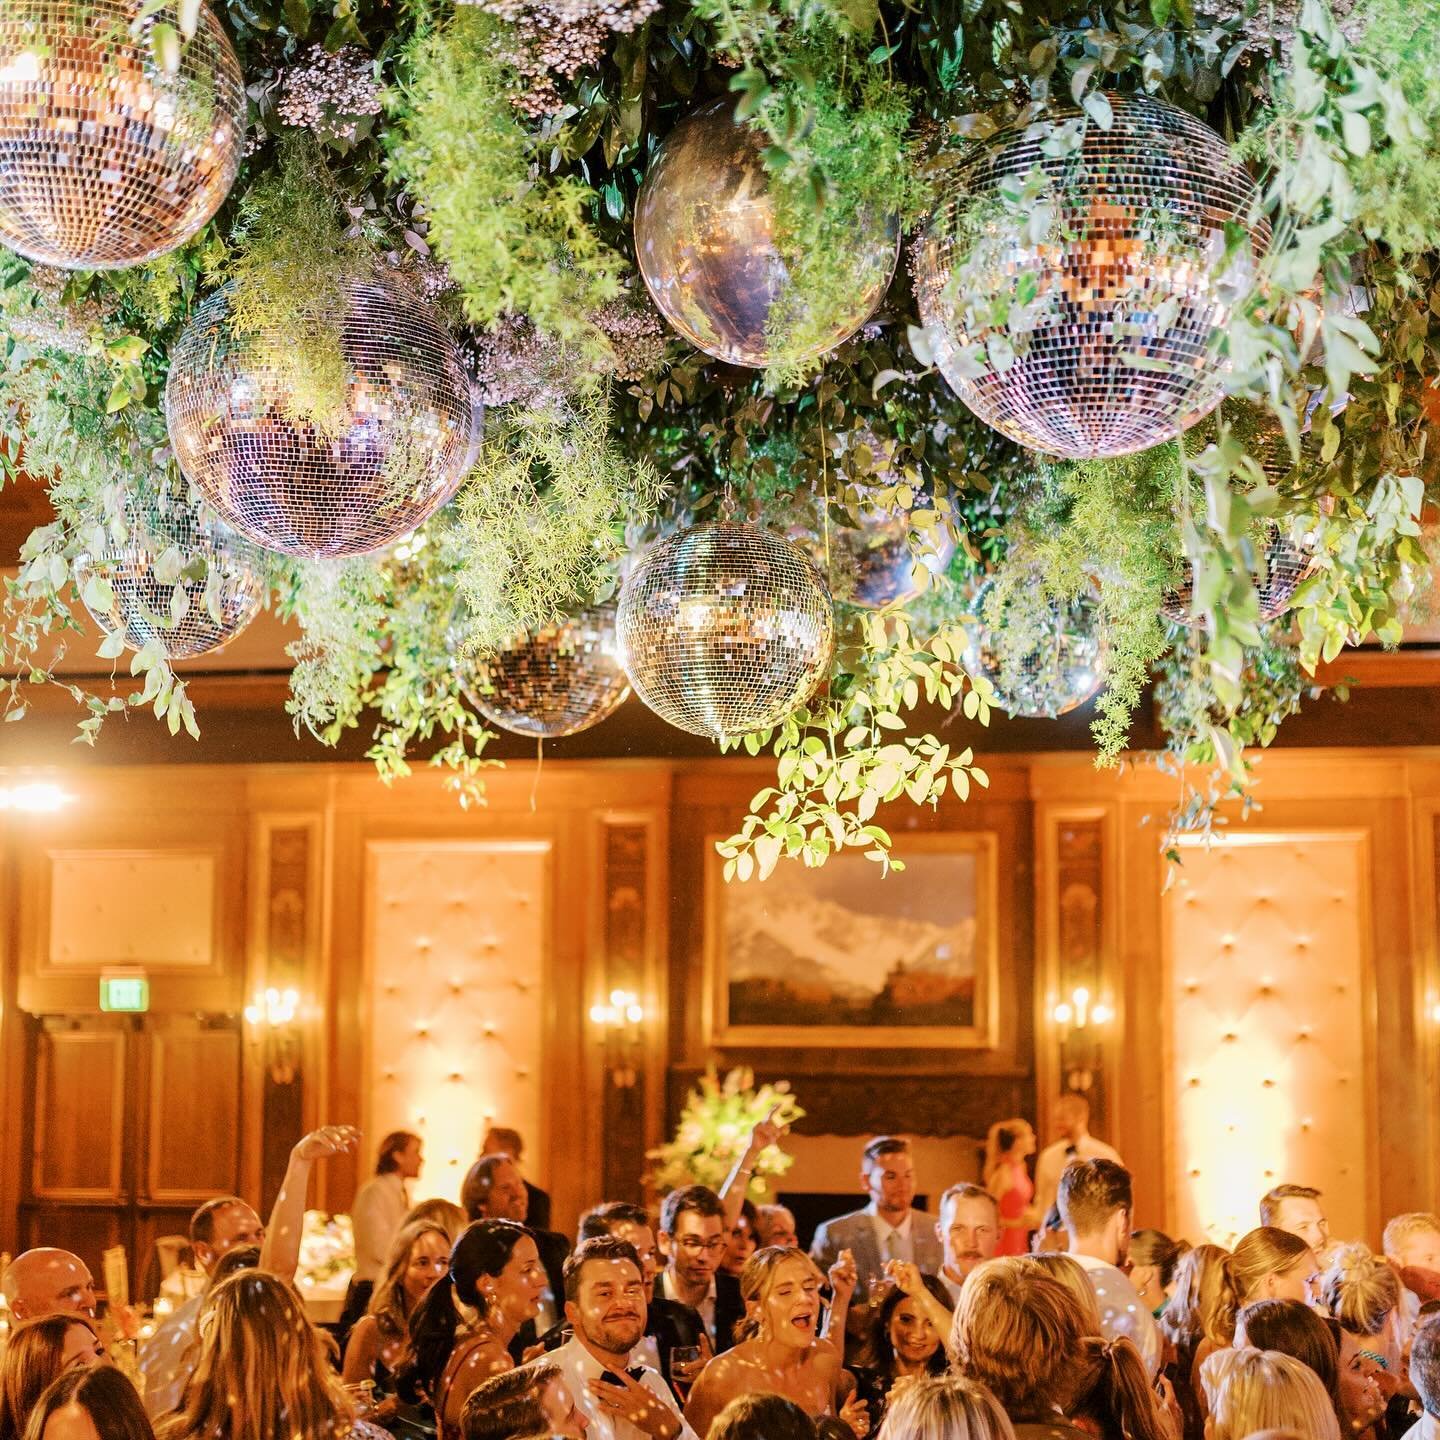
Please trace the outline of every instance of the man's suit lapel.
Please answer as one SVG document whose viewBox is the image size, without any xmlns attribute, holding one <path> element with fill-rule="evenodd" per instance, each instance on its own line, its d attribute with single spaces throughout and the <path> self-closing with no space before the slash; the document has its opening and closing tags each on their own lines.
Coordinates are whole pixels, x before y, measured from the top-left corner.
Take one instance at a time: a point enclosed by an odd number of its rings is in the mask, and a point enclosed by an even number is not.
<svg viewBox="0 0 1440 1440">
<path fill-rule="evenodd" d="M 916 1212 L 912 1222 L 912 1236 L 917 1263 L 923 1271 L 929 1274 L 937 1274 L 943 1259 L 943 1248 L 935 1229 L 935 1221 Z"/>
</svg>

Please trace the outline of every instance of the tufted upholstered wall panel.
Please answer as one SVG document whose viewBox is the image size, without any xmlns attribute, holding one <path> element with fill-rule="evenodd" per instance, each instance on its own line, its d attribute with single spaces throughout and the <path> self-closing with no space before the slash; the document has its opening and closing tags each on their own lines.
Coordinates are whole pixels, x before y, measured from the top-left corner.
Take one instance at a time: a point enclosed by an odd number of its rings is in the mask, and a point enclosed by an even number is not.
<svg viewBox="0 0 1440 1440">
<path fill-rule="evenodd" d="M 1256 1202 L 1275 1183 L 1311 1184 L 1324 1192 L 1333 1235 L 1361 1237 L 1375 1229 L 1367 1195 L 1367 1167 L 1374 1145 L 1366 1043 L 1368 1003 L 1369 864 L 1367 839 L 1362 833 L 1264 834 L 1253 832 L 1186 853 L 1178 881 L 1167 896 L 1167 979 L 1173 1010 L 1170 1072 L 1175 1216 L 1179 1234 L 1228 1244 L 1259 1223 Z"/>
<path fill-rule="evenodd" d="M 370 841 L 366 847 L 366 1076 L 360 1092 L 369 1099 L 364 1129 L 372 1141 L 394 1129 L 414 1130 L 426 1139 L 426 1170 L 412 1189 L 417 1198 L 434 1195 L 457 1199 L 465 1172 L 476 1157 L 485 1128 L 493 1120 L 516 1127 L 527 1140 L 527 1172 L 537 1184 L 545 1185 L 541 1058 L 550 916 L 550 844 L 540 840 L 448 841 Z"/>
</svg>

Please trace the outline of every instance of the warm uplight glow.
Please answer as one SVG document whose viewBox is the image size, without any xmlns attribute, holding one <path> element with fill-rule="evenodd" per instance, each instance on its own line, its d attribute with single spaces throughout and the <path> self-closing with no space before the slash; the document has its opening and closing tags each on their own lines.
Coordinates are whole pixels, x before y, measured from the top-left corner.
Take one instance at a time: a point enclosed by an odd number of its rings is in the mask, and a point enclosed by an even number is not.
<svg viewBox="0 0 1440 1440">
<path fill-rule="evenodd" d="M 0 786 L 0 812 L 11 810 L 28 814 L 55 814 L 75 798 L 53 782 L 28 782 L 10 786 Z"/>
</svg>

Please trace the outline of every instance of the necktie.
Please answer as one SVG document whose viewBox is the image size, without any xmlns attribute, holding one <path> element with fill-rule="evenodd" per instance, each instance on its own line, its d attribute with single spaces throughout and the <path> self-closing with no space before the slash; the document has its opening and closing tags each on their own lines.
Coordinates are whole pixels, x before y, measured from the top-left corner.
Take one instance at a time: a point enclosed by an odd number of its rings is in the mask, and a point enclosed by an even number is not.
<svg viewBox="0 0 1440 1440">
<path fill-rule="evenodd" d="M 887 1253 L 887 1259 L 893 1260 L 901 1258 L 902 1253 L 901 1246 L 901 1237 L 897 1230 L 892 1229 L 889 1233 L 886 1243 Z"/>
</svg>

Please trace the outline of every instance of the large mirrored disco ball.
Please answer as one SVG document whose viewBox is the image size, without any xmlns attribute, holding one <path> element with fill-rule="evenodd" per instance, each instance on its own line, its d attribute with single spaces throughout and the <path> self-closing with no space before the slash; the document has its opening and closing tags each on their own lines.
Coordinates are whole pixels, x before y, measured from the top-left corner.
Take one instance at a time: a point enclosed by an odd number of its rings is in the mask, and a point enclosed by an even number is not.
<svg viewBox="0 0 1440 1440">
<path fill-rule="evenodd" d="M 538 738 L 560 738 L 592 728 L 612 715 L 629 695 L 629 683 L 618 658 L 613 602 L 519 635 L 495 653 L 474 661 L 459 659 L 465 696 L 487 721 L 509 732 Z"/>
<path fill-rule="evenodd" d="M 733 119 L 733 99 L 720 99 L 681 119 L 652 161 L 636 204 L 635 236 L 638 267 L 660 312 L 683 337 L 707 354 L 736 365 L 763 368 L 779 360 L 802 364 L 830 351 L 859 330 L 884 298 L 898 258 L 898 228 L 892 217 L 879 216 L 852 240 L 853 282 L 848 302 L 817 329 L 824 333 L 803 347 L 783 344 L 789 273 L 774 240 L 774 211 L 762 155 L 765 143 L 755 130 Z M 803 329 L 812 336 L 817 327 L 807 323 Z"/>
<path fill-rule="evenodd" d="M 1264 623 L 1276 619 L 1288 609 L 1297 590 L 1310 572 L 1311 557 L 1292 542 L 1279 526 L 1272 521 L 1265 524 L 1263 544 L 1255 546 L 1256 564 L 1253 574 L 1260 606 L 1260 618 Z M 1189 628 L 1198 628 L 1203 622 L 1203 616 L 1193 612 L 1193 570 L 1187 560 L 1181 583 L 1165 594 L 1160 608 L 1166 619 Z"/>
<path fill-rule="evenodd" d="M 165 401 L 170 440 L 181 468 L 227 521 L 264 548 L 301 557 L 337 557 L 375 551 L 416 529 L 453 495 L 473 458 L 472 437 L 479 422 L 459 348 L 434 313 L 398 277 L 383 271 L 347 284 L 340 338 L 347 379 L 341 423 L 323 428 L 287 413 L 284 376 L 263 359 L 261 348 L 232 330 L 225 290 L 202 304 L 172 351 Z"/>
<path fill-rule="evenodd" d="M 1176 107 L 1142 96 L 1109 95 L 1114 120 L 1108 131 L 1089 121 L 1078 154 L 1058 158 L 1041 153 L 1051 124 L 1003 131 L 989 142 L 933 218 L 914 255 L 917 302 L 939 367 L 955 393 L 986 423 L 1028 448 L 1076 460 L 1137 452 L 1173 438 L 1211 411 L 1222 396 L 1222 368 L 1214 345 L 1253 279 L 1257 254 L 1268 241 L 1268 227 L 1253 227 L 1249 244 L 1225 259 L 1225 225 L 1246 224 L 1253 183 L 1214 131 Z M 1026 237 L 1026 216 L 998 204 L 978 217 L 970 202 L 997 194 L 1005 178 L 1021 181 L 1038 167 L 1048 179 L 1055 219 L 1039 242 Z M 1010 299 L 1008 323 L 985 311 L 982 324 L 967 326 L 965 295 Z M 1015 360 L 975 363 L 977 347 L 1012 347 Z M 1069 122 L 1080 112 L 1060 108 L 1051 120 Z M 1019 333 L 1006 329 L 1028 312 Z"/>
<path fill-rule="evenodd" d="M 628 575 L 619 597 L 617 626 L 621 659 L 636 693 L 647 706 L 677 728 L 720 740 L 776 725 L 811 696 L 826 677 L 836 641 L 832 600 L 816 567 L 800 548 L 753 524 L 728 521 L 681 530 L 651 546 Z"/>
<path fill-rule="evenodd" d="M 1094 594 L 1089 591 L 1070 601 L 1045 600 L 1023 617 L 1013 616 L 1007 606 L 992 626 L 988 618 L 989 598 L 996 582 L 990 580 L 977 591 L 972 604 L 975 619 L 966 623 L 970 642 L 963 659 L 969 674 L 986 676 L 995 689 L 995 703 L 1011 717 L 1056 718 L 1086 703 L 1100 688 L 1104 679 L 1104 649 L 1098 625 L 1098 608 Z M 1022 644 L 1010 635 L 1000 644 L 996 636 L 1011 626 L 1026 631 Z"/>
<path fill-rule="evenodd" d="M 259 613 L 266 595 L 263 555 L 205 508 L 173 498 L 166 506 L 126 504 L 128 539 L 94 556 L 77 556 L 73 571 L 82 591 L 92 574 L 109 582 L 114 600 L 107 610 L 85 603 L 93 619 L 107 635 L 122 630 L 126 647 L 136 651 L 155 640 L 169 659 L 179 660 L 217 651 L 245 630 Z M 184 597 L 177 607 L 177 593 Z"/>
<path fill-rule="evenodd" d="M 179 25 L 175 0 L 151 8 L 142 0 L 6 0 L 0 7 L 0 241 L 31 260 L 61 268 L 112 269 L 140 264 L 183 245 L 211 219 L 235 181 L 244 144 L 247 104 L 241 68 L 230 41 L 209 8 L 202 4 L 194 37 L 182 47 L 176 69 L 166 72 L 153 52 L 152 37 L 156 24 Z"/>
</svg>

